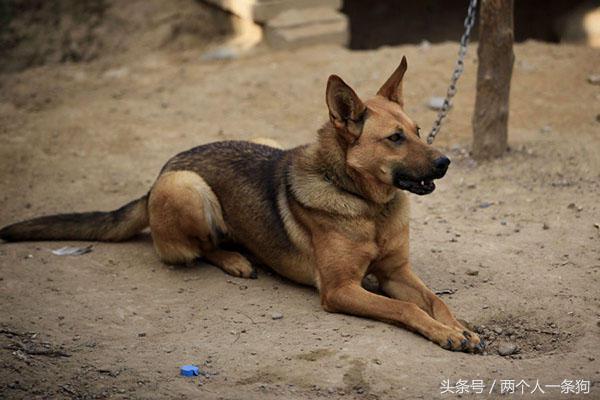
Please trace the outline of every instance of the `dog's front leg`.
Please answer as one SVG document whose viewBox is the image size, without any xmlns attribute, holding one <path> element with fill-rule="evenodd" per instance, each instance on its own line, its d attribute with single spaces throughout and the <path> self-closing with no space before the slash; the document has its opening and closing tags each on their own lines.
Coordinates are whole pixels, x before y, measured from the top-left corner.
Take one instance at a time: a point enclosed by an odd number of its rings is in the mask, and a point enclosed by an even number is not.
<svg viewBox="0 0 600 400">
<path fill-rule="evenodd" d="M 420 334 L 444 348 L 449 350 L 475 352 L 479 350 L 478 345 L 460 331 L 449 327 L 434 319 L 414 303 L 393 299 L 372 293 L 362 288 L 359 282 L 350 282 L 340 287 L 332 288 L 323 287 L 322 296 L 323 307 L 330 312 L 337 312 L 376 319 L 401 325 Z"/>
<path fill-rule="evenodd" d="M 315 251 L 319 280 L 319 286 L 322 304 L 325 310 L 332 312 L 337 312 L 366 317 L 402 325 L 413 331 L 417 332 L 446 349 L 468 351 L 477 351 L 478 342 L 473 342 L 459 330 L 448 326 L 436 320 L 414 303 L 390 298 L 372 293 L 361 287 L 361 280 L 376 253 L 376 246 L 367 242 L 358 242 L 350 240 L 342 235 L 329 234 L 315 240 Z"/>
<path fill-rule="evenodd" d="M 474 344 L 476 350 L 482 350 L 485 345 L 478 336 L 477 334 L 464 327 L 455 317 L 447 305 L 430 289 L 421 280 L 412 270 L 410 263 L 407 261 L 400 263 L 399 266 L 393 266 L 394 258 L 391 257 L 375 265 L 375 273 L 379 281 L 381 289 L 389 296 L 396 299 L 413 303 L 426 312 L 433 318 L 441 323 L 462 333 Z"/>
</svg>

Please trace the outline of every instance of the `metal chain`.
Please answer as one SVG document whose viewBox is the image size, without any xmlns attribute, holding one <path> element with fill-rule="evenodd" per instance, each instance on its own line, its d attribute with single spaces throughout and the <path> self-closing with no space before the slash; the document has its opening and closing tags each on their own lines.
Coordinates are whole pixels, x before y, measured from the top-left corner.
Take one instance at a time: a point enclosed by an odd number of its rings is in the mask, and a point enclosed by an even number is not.
<svg viewBox="0 0 600 400">
<path fill-rule="evenodd" d="M 456 84 L 464 69 L 464 60 L 467 50 L 470 34 L 475 22 L 477 4 L 477 0 L 471 0 L 468 7 L 467 17 L 465 19 L 464 24 L 465 30 L 460 40 L 460 48 L 458 53 L 458 57 L 454 71 L 452 75 L 444 102 L 433 125 L 432 129 L 427 138 L 427 143 L 431 144 L 440 130 L 443 119 L 447 116 L 451 104 L 450 102 L 456 93 L 457 89 Z"/>
</svg>

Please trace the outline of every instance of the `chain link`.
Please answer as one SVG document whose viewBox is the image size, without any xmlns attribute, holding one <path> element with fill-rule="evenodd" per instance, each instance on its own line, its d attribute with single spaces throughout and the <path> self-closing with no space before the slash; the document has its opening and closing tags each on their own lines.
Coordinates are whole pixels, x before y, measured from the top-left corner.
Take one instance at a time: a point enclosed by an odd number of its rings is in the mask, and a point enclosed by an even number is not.
<svg viewBox="0 0 600 400">
<path fill-rule="evenodd" d="M 464 60 L 467 50 L 470 34 L 475 22 L 477 5 L 477 0 L 470 0 L 467 15 L 464 22 L 465 30 L 460 40 L 460 45 L 457 62 L 453 73 L 450 82 L 444 102 L 433 125 L 432 129 L 427 138 L 427 143 L 431 144 L 440 130 L 443 119 L 447 116 L 451 103 L 451 99 L 455 96 L 457 89 L 456 84 L 464 69 Z"/>
</svg>

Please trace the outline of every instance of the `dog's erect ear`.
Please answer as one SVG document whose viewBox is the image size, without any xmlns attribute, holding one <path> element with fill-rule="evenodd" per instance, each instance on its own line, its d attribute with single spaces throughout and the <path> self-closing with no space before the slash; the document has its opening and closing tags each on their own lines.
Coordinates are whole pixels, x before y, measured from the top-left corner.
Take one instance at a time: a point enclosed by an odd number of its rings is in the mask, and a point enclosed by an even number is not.
<svg viewBox="0 0 600 400">
<path fill-rule="evenodd" d="M 398 67 L 378 91 L 377 94 L 397 103 L 403 107 L 404 103 L 403 100 L 402 87 L 402 83 L 403 77 L 407 69 L 407 61 L 404 55 Z"/>
<path fill-rule="evenodd" d="M 346 132 L 350 135 L 346 138 L 353 141 L 360 135 L 362 127 L 362 122 L 366 107 L 351 87 L 346 84 L 341 78 L 336 75 L 332 75 L 328 78 L 326 93 L 326 102 L 329 109 L 330 119 L 337 130 Z"/>
</svg>

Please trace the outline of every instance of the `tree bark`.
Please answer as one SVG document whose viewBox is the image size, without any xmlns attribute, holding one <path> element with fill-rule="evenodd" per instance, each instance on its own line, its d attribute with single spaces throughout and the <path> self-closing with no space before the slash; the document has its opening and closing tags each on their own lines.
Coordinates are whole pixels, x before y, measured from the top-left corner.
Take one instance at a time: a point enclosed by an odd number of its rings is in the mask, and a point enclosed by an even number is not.
<svg viewBox="0 0 600 400">
<path fill-rule="evenodd" d="M 513 45 L 514 36 L 513 21 L 513 0 L 481 0 L 480 12 L 477 87 L 475 109 L 472 122 L 473 128 L 473 157 L 480 160 L 493 158 L 501 156 L 507 150 L 507 130 L 508 126 L 510 85 L 514 60 Z"/>
</svg>

